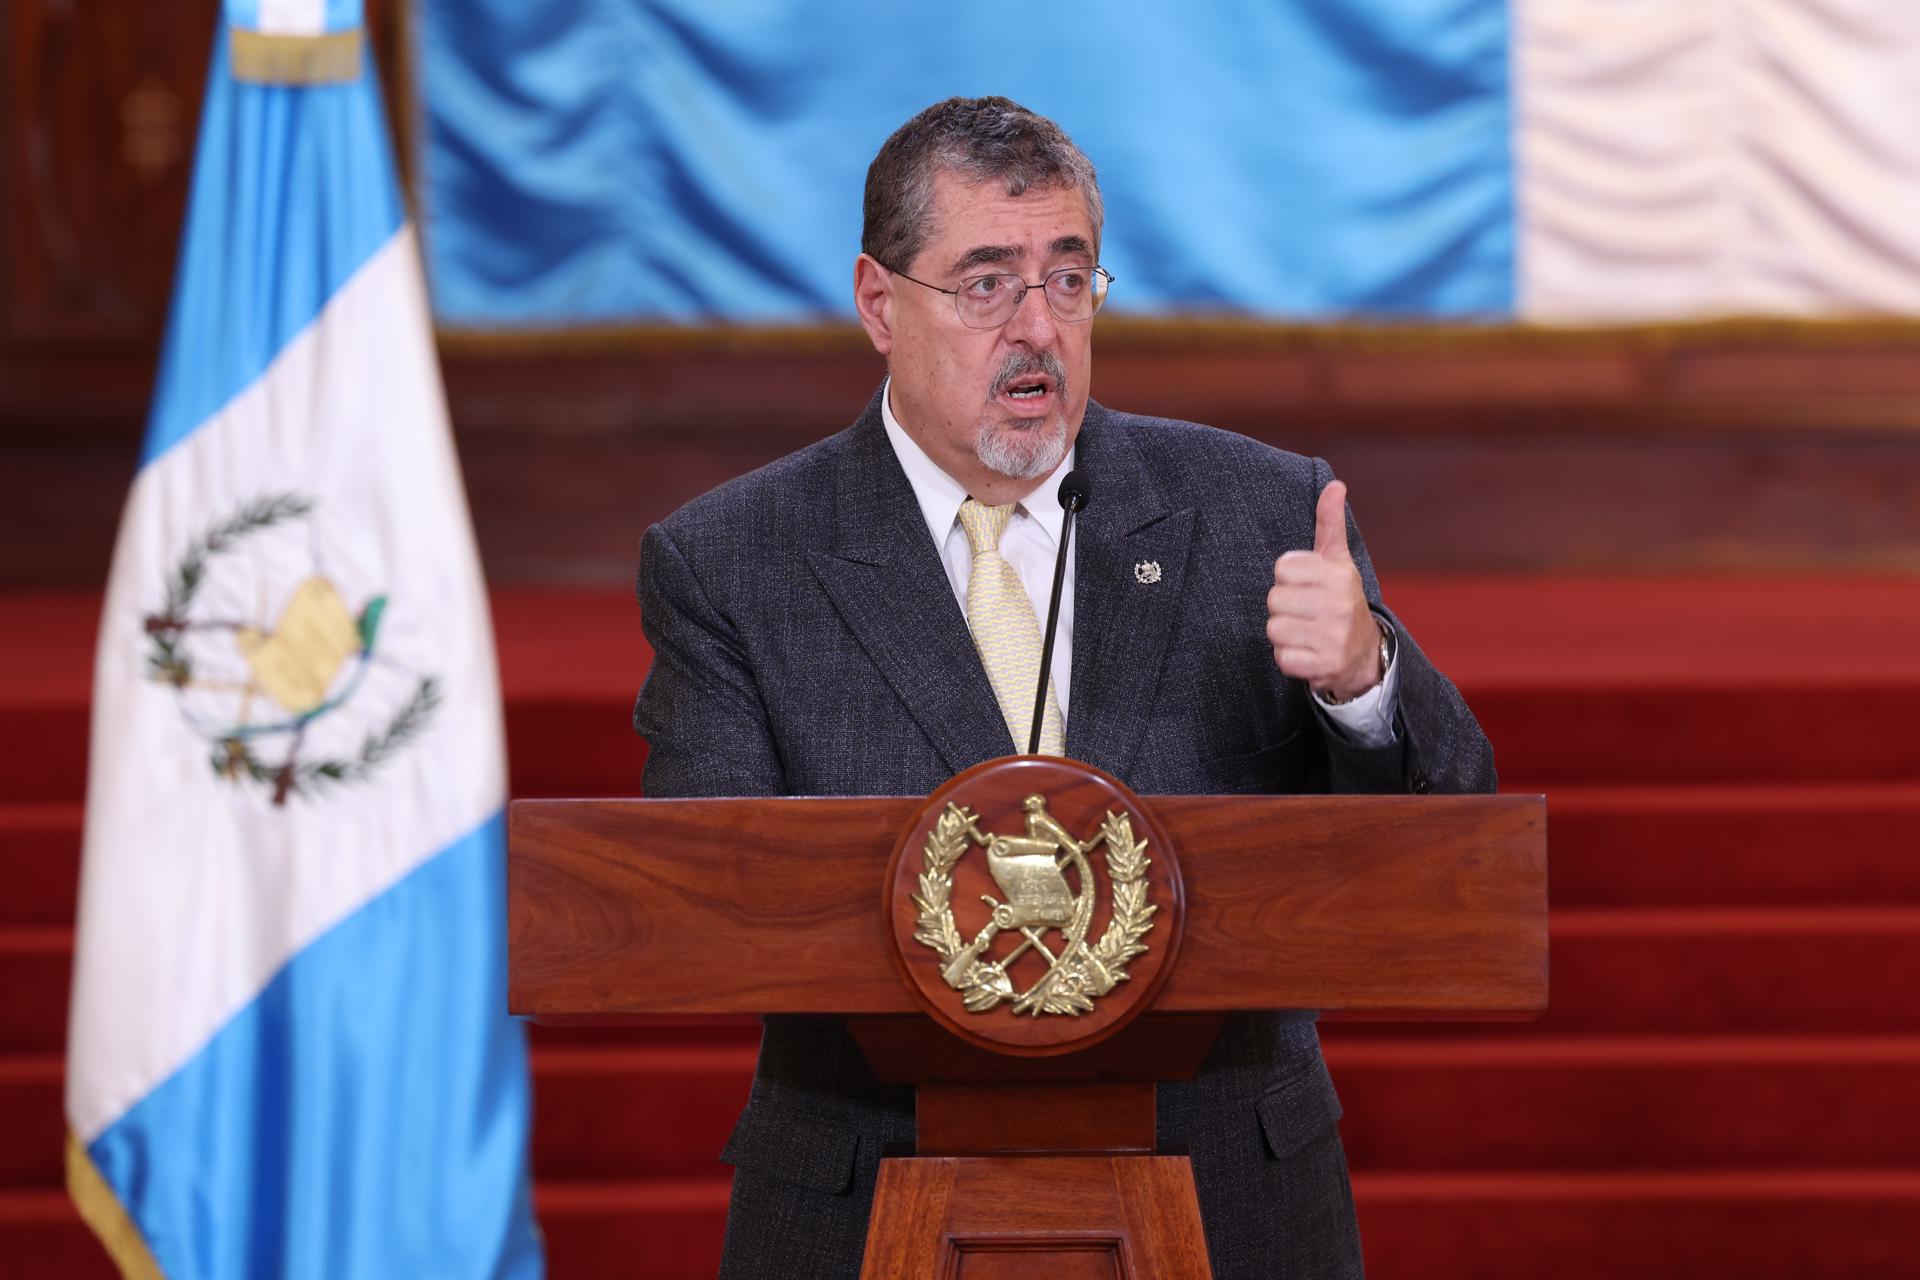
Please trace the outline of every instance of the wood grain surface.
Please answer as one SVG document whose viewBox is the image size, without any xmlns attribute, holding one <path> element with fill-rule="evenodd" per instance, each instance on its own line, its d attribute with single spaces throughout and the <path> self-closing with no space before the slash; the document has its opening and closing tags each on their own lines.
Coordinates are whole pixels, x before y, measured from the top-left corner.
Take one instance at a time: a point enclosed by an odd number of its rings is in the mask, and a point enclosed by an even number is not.
<svg viewBox="0 0 1920 1280">
<path fill-rule="evenodd" d="M 510 808 L 509 903 L 511 1008 L 526 1015 L 662 1015 L 774 1013 L 906 1014 L 918 1008 L 897 974 L 876 894 L 895 843 L 926 802 L 910 797 L 858 799 L 519 801 Z M 1181 855 L 1188 914 L 1183 952 L 1154 1008 L 1162 1013 L 1268 1008 L 1520 1014 L 1542 1010 L 1546 1000 L 1546 813 L 1540 796 L 1487 797 L 1157 797 L 1144 800 Z"/>
</svg>

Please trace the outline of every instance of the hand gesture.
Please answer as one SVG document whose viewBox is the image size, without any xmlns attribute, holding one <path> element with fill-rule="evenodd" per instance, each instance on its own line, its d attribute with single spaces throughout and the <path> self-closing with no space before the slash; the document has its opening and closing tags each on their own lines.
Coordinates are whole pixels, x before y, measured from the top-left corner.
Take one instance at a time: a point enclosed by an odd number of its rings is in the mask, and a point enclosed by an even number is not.
<svg viewBox="0 0 1920 1280">
<path fill-rule="evenodd" d="M 1317 503 L 1315 541 L 1312 551 L 1288 551 L 1274 562 L 1274 585 L 1268 594 L 1266 634 L 1272 646 L 1276 664 L 1284 674 L 1306 681 L 1313 690 L 1344 702 L 1374 687 L 1383 677 L 1379 627 L 1370 610 L 1361 579 L 1349 549 L 1345 522 L 1346 485 L 1335 479 L 1324 488 Z"/>
</svg>

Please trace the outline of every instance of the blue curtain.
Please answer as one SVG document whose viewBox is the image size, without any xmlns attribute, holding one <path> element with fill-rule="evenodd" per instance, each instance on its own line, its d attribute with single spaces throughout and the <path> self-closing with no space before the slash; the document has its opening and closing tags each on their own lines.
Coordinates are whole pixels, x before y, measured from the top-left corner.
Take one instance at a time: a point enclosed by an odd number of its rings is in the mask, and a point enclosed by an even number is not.
<svg viewBox="0 0 1920 1280">
<path fill-rule="evenodd" d="M 1108 212 L 1103 260 L 1117 278 L 1111 307 L 1138 314 L 1238 314 L 1277 318 L 1506 318 L 1514 293 L 1507 14 L 1504 0 L 1253 0 L 1192 6 L 1064 0 L 1048 3 L 856 4 L 838 0 L 421 0 L 416 44 L 425 117 L 419 170 L 429 272 L 443 325 L 530 329 L 605 322 L 786 323 L 848 319 L 865 168 L 888 133 L 923 106 L 949 95 L 1005 94 L 1059 122 L 1098 166 Z"/>
</svg>

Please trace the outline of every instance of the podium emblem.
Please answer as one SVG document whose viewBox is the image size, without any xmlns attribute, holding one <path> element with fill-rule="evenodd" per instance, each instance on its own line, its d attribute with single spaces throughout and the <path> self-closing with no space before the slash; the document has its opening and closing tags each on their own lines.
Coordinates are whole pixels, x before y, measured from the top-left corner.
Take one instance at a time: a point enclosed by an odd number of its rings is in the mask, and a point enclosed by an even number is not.
<svg viewBox="0 0 1920 1280">
<path fill-rule="evenodd" d="M 1098 828 L 1085 840 L 1078 839 L 1050 814 L 1046 796 L 1034 792 L 1023 799 L 1024 832 L 1011 834 L 982 831 L 977 813 L 963 804 L 948 802 L 926 837 L 914 901 L 919 913 L 913 939 L 939 954 L 943 981 L 961 994 L 966 1010 L 979 1015 L 1007 1002 L 1014 1014 L 1076 1016 L 1093 1011 L 1094 1001 L 1128 979 L 1127 964 L 1147 952 L 1157 906 L 1150 900 L 1148 838 L 1135 837 L 1131 815 L 1109 808 Z M 983 849 L 987 870 L 1003 896 L 980 894 L 988 918 L 965 940 L 953 904 L 955 865 L 975 848 Z M 1094 941 L 1087 939 L 1096 906 L 1098 877 L 1088 856 L 1103 847 L 1112 908 L 1105 931 Z M 1010 967 L 1032 949 L 1048 962 L 1044 974 L 1023 990 L 1016 990 Z M 1018 934 L 1015 948 L 995 958 L 989 953 L 1000 933 Z"/>
<path fill-rule="evenodd" d="M 889 946 L 898 971 L 919 1009 L 963 1042 L 998 1054 L 1030 1056 L 1069 1055 L 1105 1040 L 1154 1004 L 1177 960 L 1184 931 L 1184 892 L 1178 853 L 1151 807 L 1117 779 L 1082 761 L 1028 754 L 982 762 L 937 788 L 900 833 L 887 866 L 882 896 Z"/>
</svg>

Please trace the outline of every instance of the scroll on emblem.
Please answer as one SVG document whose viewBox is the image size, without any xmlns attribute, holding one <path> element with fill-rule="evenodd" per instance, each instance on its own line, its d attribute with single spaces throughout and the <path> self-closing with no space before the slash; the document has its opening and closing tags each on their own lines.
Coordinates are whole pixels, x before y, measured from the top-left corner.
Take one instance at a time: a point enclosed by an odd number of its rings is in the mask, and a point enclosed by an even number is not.
<svg viewBox="0 0 1920 1280">
<path fill-rule="evenodd" d="M 928 835 L 922 851 L 923 867 L 913 900 L 920 913 L 914 939 L 939 954 L 943 979 L 963 996 L 966 1008 L 977 1015 L 1008 1001 L 1014 1014 L 1076 1016 L 1093 1010 L 1094 1001 L 1128 979 L 1127 963 L 1147 952 L 1156 908 L 1149 898 L 1147 839 L 1135 837 L 1130 815 L 1109 810 L 1099 828 L 1086 840 L 1077 839 L 1049 814 L 1046 797 L 1030 793 L 1022 803 L 1026 829 L 1017 835 L 984 832 L 971 808 L 949 802 Z M 975 847 L 984 848 L 987 869 L 1004 896 L 980 895 L 990 914 L 970 939 L 963 940 L 952 900 L 954 865 Z M 1087 938 L 1096 903 L 1096 876 L 1088 856 L 1103 845 L 1113 905 L 1106 930 L 1095 943 Z M 1046 960 L 1047 968 L 1034 984 L 1017 992 L 1008 968 L 1031 948 Z M 989 959 L 988 952 L 998 935 L 1015 930 L 1020 939 L 1011 952 Z"/>
</svg>

